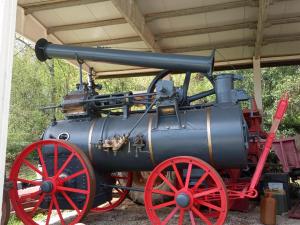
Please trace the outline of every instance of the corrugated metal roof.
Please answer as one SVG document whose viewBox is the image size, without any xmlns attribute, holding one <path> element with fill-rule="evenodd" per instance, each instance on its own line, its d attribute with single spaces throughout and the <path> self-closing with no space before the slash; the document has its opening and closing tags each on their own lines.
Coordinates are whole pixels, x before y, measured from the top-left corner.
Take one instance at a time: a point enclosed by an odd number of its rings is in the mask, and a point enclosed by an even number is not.
<svg viewBox="0 0 300 225">
<path fill-rule="evenodd" d="M 134 1 L 116 0 L 67 0 L 56 0 L 52 1 L 40 0 L 19 0 L 18 17 L 22 17 L 23 25 L 19 32 L 35 42 L 39 36 L 47 37 L 56 42 L 67 44 L 74 44 L 96 46 L 143 51 L 156 51 L 202 55 L 208 55 L 212 48 L 217 48 L 216 65 L 224 65 L 224 60 L 235 66 L 239 66 L 241 61 L 250 63 L 254 55 L 263 58 L 277 57 L 276 60 L 283 61 L 299 60 L 300 50 L 300 0 L 294 0 L 211 0 L 138 0 Z M 139 68 L 100 63 L 90 63 L 98 74 L 110 75 L 123 73 L 133 73 L 133 69 Z M 33 26 L 34 22 L 23 22 L 27 19 L 39 21 L 45 31 L 42 35 L 34 28 L 27 28 L 23 26 Z"/>
</svg>

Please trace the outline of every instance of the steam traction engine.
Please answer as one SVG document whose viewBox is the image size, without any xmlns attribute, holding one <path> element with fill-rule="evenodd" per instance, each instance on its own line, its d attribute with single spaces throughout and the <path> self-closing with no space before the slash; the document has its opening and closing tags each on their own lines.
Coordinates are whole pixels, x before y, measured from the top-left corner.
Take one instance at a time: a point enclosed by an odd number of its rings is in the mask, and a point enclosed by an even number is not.
<svg viewBox="0 0 300 225">
<path fill-rule="evenodd" d="M 56 57 L 68 59 L 77 59 L 81 66 L 84 60 L 98 61 L 164 69 L 161 73 L 156 76 L 149 87 L 147 93 L 135 94 L 129 92 L 106 95 L 98 93 L 90 72 L 88 85 L 82 82 L 82 72 L 77 90 L 70 93 L 65 97 L 60 107 L 65 116 L 65 120 L 55 121 L 45 130 L 41 140 L 26 147 L 16 160 L 13 166 L 9 178 L 13 185 L 10 195 L 15 211 L 25 224 L 38 224 L 37 219 L 33 216 L 38 209 L 47 209 L 47 214 L 42 222 L 46 224 L 58 217 L 61 224 L 76 224 L 91 208 L 94 212 L 108 211 L 121 203 L 129 191 L 145 191 L 145 208 L 152 224 L 165 224 L 174 220 L 181 224 L 189 220 L 191 224 L 197 224 L 201 221 L 207 224 L 224 224 L 228 210 L 228 199 L 253 198 L 257 195 L 255 188 L 277 127 L 287 107 L 287 95 L 280 102 L 273 126 L 251 183 L 226 186 L 217 172 L 225 169 L 246 168 L 248 163 L 248 129 L 239 103 L 250 99 L 244 91 L 234 89 L 234 81 L 241 77 L 231 74 L 223 74 L 216 77 L 212 76 L 214 57 L 191 56 L 123 51 L 117 50 L 55 45 L 41 38 L 36 45 L 36 56 L 41 61 Z M 191 96 L 187 95 L 192 71 L 202 73 L 212 84 L 213 89 Z M 131 171 L 147 171 L 151 172 L 144 190 L 131 187 L 132 178 Z M 173 71 L 186 73 L 183 87 L 175 87 L 172 81 L 162 79 Z M 198 104 L 199 100 L 211 95 L 217 96 L 215 102 Z M 30 179 L 21 172 L 24 167 L 39 175 L 34 177 Z M 155 187 L 158 182 L 164 182 L 168 188 L 163 190 Z M 34 202 L 30 211 L 25 211 L 24 203 Z M 152 200 L 158 196 L 166 201 L 158 204 Z M 133 110 L 133 105 L 144 105 L 144 110 Z M 26 183 L 26 188 L 18 189 L 18 182 Z M 19 194 L 26 189 L 31 189 L 30 195 Z M 71 218 L 63 212 L 73 212 Z"/>
</svg>

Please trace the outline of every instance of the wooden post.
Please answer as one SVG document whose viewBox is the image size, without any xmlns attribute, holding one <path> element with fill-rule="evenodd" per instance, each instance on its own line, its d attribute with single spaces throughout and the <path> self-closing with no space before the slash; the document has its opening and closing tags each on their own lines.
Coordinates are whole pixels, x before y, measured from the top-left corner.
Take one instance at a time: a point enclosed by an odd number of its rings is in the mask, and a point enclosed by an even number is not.
<svg viewBox="0 0 300 225">
<path fill-rule="evenodd" d="M 4 186 L 5 168 L 6 154 L 7 138 L 9 107 L 11 85 L 13 54 L 15 35 L 16 18 L 16 14 L 17 0 L 2 0 L 0 3 L 0 220 L 1 222 L 3 191 Z"/>
<path fill-rule="evenodd" d="M 262 88 L 261 79 L 262 81 L 261 73 L 260 58 L 256 59 L 257 58 L 253 57 L 253 72 L 254 78 L 253 76 L 254 86 L 254 95 L 255 99 L 258 109 L 261 113 L 263 112 L 262 97 Z"/>
</svg>

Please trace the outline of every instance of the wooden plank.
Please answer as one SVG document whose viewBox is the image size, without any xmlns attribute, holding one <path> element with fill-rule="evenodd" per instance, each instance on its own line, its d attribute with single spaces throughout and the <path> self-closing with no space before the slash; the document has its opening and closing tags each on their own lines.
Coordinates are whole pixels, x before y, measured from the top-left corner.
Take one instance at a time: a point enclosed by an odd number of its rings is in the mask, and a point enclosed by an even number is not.
<svg viewBox="0 0 300 225">
<path fill-rule="evenodd" d="M 239 1 L 234 1 L 230 2 L 220 3 L 198 7 L 183 9 L 160 12 L 147 14 L 145 17 L 147 22 L 150 22 L 154 20 L 173 17 L 184 16 L 195 14 L 205 13 L 223 10 L 227 9 L 238 8 L 247 6 L 252 7 L 257 7 L 258 5 L 257 1 L 253 0 L 241 0 Z"/>
<path fill-rule="evenodd" d="M 58 26 L 54 26 L 47 28 L 47 32 L 48 34 L 53 33 L 60 31 L 64 31 L 75 30 L 83 29 L 97 27 L 102 27 L 107 26 L 118 25 L 127 23 L 127 21 L 123 18 L 115 18 L 117 19 L 104 20 L 88 22 L 84 23 L 70 24 Z"/>
<path fill-rule="evenodd" d="M 135 36 L 133 37 L 129 37 L 113 39 L 105 40 L 94 41 L 86 42 L 69 43 L 65 43 L 68 44 L 73 45 L 90 46 L 101 46 L 117 44 L 128 43 L 142 41 L 142 40 L 139 36 Z"/>
<path fill-rule="evenodd" d="M 46 10 L 50 10 L 60 8 L 76 6 L 81 5 L 85 5 L 95 3 L 109 1 L 107 0 L 64 0 L 60 1 L 49 1 L 27 4 L 20 5 L 25 9 L 25 15 L 34 13 L 34 12 Z"/>
</svg>

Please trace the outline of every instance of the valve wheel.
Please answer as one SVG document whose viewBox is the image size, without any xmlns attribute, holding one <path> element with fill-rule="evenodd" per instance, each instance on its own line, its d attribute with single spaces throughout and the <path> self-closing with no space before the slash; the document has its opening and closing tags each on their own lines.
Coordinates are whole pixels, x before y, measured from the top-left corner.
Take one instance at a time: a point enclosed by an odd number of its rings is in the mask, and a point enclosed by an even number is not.
<svg viewBox="0 0 300 225">
<path fill-rule="evenodd" d="M 106 212 L 110 211 L 119 206 L 126 198 L 129 192 L 129 190 L 124 190 L 117 188 L 113 188 L 112 191 L 113 199 L 104 203 L 99 206 L 92 209 L 91 208 L 91 212 L 99 213 Z M 131 187 L 132 185 L 133 177 L 133 173 L 131 172 L 115 172 L 117 173 L 112 173 L 111 176 L 115 181 L 115 185 L 118 185 L 127 187 Z"/>
<path fill-rule="evenodd" d="M 222 179 L 214 168 L 207 163 L 195 157 L 183 156 L 168 159 L 156 166 L 149 177 L 145 187 L 145 206 L 147 214 L 151 223 L 156 225 L 175 224 L 175 223 L 181 225 L 185 223 L 194 225 L 198 224 L 219 225 L 224 224 L 228 211 L 228 200 L 226 187 Z M 154 195 L 168 196 L 172 197 L 170 201 L 159 204 L 154 204 L 153 199 Z M 169 186 L 171 191 L 165 191 L 155 188 L 155 184 L 158 180 L 162 180 Z M 176 177 L 176 185 L 170 181 L 163 175 L 165 171 L 170 171 L 174 173 Z"/>
<path fill-rule="evenodd" d="M 9 179 L 13 185 L 9 192 L 12 204 L 17 216 L 22 220 L 24 224 L 34 225 L 39 224 L 47 224 L 57 222 L 63 225 L 67 224 L 72 225 L 78 223 L 89 210 L 91 208 L 95 194 L 95 175 L 92 167 L 86 155 L 77 147 L 65 141 L 59 140 L 41 140 L 26 147 L 18 156 L 14 162 L 11 169 Z M 85 188 L 80 189 L 71 185 L 75 182 L 77 177 L 81 177 L 85 182 Z M 76 171 L 70 174 L 68 167 L 72 163 L 76 164 Z M 78 206 L 73 200 L 74 195 L 80 198 L 82 203 Z M 66 211 L 62 210 L 61 201 L 69 205 Z M 36 214 L 40 208 L 45 209 L 46 212 L 42 213 L 37 217 Z M 63 162 L 58 156 L 63 151 L 65 159 Z M 45 152 L 52 154 L 52 156 L 47 155 L 47 166 L 45 159 Z M 54 158 L 49 162 L 49 156 Z M 23 186 L 20 188 L 20 183 Z"/>
</svg>

